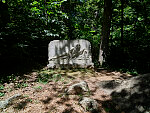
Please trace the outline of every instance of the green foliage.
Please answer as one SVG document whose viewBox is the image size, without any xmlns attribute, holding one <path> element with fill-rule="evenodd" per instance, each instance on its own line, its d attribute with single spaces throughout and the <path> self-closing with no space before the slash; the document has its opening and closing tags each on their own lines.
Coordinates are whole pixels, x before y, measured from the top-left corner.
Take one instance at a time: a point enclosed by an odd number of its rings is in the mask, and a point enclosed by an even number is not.
<svg viewBox="0 0 150 113">
<path fill-rule="evenodd" d="M 0 90 L 3 90 L 4 88 L 4 86 L 2 85 L 0 85 Z"/>
<path fill-rule="evenodd" d="M 75 71 L 80 71 L 78 69 L 74 70 L 66 70 L 54 69 L 56 70 L 50 69 L 43 69 L 38 72 L 37 82 L 39 82 L 45 84 L 49 82 L 60 82 L 64 84 L 66 84 L 72 80 L 74 78 L 68 77 L 68 76 L 67 72 L 71 73 Z M 88 70 L 84 69 L 86 70 L 82 69 L 84 70 L 81 70 L 81 72 L 88 72 Z"/>
<path fill-rule="evenodd" d="M 0 2 L 0 5 L 5 6 L 7 6 L 0 9 L 0 15 L 3 14 L 0 18 L 0 55 L 1 69 L 5 71 L 9 71 L 10 73 L 8 74 L 11 74 L 21 70 L 25 72 L 29 70 L 25 70 L 30 66 L 33 67 L 33 64 L 36 68 L 37 66 L 36 62 L 40 63 L 45 64 L 47 60 L 47 46 L 50 40 L 61 38 L 65 35 L 66 28 L 63 19 L 67 19 L 67 15 L 63 12 L 61 10 L 61 5 L 64 1 L 59 0 L 57 1 L 58 2 L 50 0 L 52 1 L 43 2 L 42 0 L 38 1 L 33 0 L 35 1 L 28 0 L 30 1 L 20 0 L 16 0 L 14 1 L 9 1 L 5 3 L 1 4 Z M 1 73 L 5 76 L 6 72 Z M 13 67 L 12 64 L 16 64 Z"/>
<path fill-rule="evenodd" d="M 47 73 L 40 73 L 38 76 L 38 82 L 44 83 L 48 83 L 51 79 L 51 75 Z"/>
<path fill-rule="evenodd" d="M 1 91 L 4 90 L 4 86 L 2 85 L 0 85 L 0 97 L 4 96 L 5 94 L 5 93 Z"/>
<path fill-rule="evenodd" d="M 50 70 L 41 70 L 39 73 L 38 78 L 38 82 L 44 83 L 48 83 L 50 81 L 55 81 L 56 82 L 60 80 L 63 82 L 64 80 L 64 78 L 62 78 L 61 74 L 59 74 L 55 73 L 60 71 L 58 70 L 54 70 L 56 71 Z"/>
<path fill-rule="evenodd" d="M 9 75 L 5 76 L 7 77 L 3 76 L 5 77 L 1 76 L 0 82 L 1 84 L 5 82 L 14 82 L 16 79 L 17 75 L 13 74 Z"/>
<path fill-rule="evenodd" d="M 129 72 L 128 70 L 127 73 L 131 75 L 136 76 L 138 75 L 138 72 L 135 70 Z"/>
<path fill-rule="evenodd" d="M 111 111 L 110 108 L 105 108 L 106 113 L 107 112 L 110 112 Z"/>
<path fill-rule="evenodd" d="M 88 1 L 80 3 L 78 3 L 74 9 L 75 14 L 72 14 L 74 15 L 70 17 L 73 22 L 73 24 L 72 24 L 74 28 L 73 30 L 73 34 L 72 34 L 75 38 L 80 39 L 85 39 L 90 41 L 92 45 L 92 50 L 94 62 L 96 62 L 98 58 L 99 45 L 100 41 L 101 33 L 101 28 L 103 8 L 103 1 L 101 0 L 88 0 Z"/>
<path fill-rule="evenodd" d="M 34 89 L 39 90 L 37 89 L 41 90 L 42 88 L 42 86 L 38 86 L 34 87 Z"/>
<path fill-rule="evenodd" d="M 4 3 L 6 3 L 6 1 L 4 0 L 1 1 Z"/>
<path fill-rule="evenodd" d="M 29 98 L 25 101 L 30 102 L 34 101 L 33 100 Z"/>
<path fill-rule="evenodd" d="M 52 76 L 52 80 L 56 82 L 60 80 L 61 78 L 61 74 L 55 74 Z"/>
<path fill-rule="evenodd" d="M 28 87 L 28 84 L 26 83 L 16 83 L 14 87 L 17 88 L 23 88 Z"/>
<path fill-rule="evenodd" d="M 147 52 L 150 48 L 149 43 L 149 38 L 148 29 L 149 14 L 150 10 L 147 1 L 138 1 L 132 0 L 134 1 L 126 1 L 124 4 L 124 10 L 123 15 L 124 13 L 123 24 L 123 46 L 121 43 L 121 27 L 122 23 L 121 16 L 121 2 L 113 1 L 113 6 L 112 25 L 111 29 L 110 46 L 110 56 L 109 54 L 107 63 L 109 66 L 117 69 L 118 68 L 126 70 L 125 72 L 129 71 L 131 73 L 136 75 L 137 73 L 132 70 L 137 70 L 138 73 L 143 73 L 148 72 L 148 71 L 150 68 L 149 62 L 150 63 Z"/>
<path fill-rule="evenodd" d="M 29 95 L 25 95 L 22 97 L 26 98 L 29 98 Z"/>
<path fill-rule="evenodd" d="M 0 92 L 0 97 L 4 96 L 5 94 L 6 93 Z"/>
<path fill-rule="evenodd" d="M 47 71 L 45 72 L 43 72 L 38 75 L 38 82 L 44 83 L 48 83 L 49 81 L 53 81 L 58 82 L 60 79 L 63 83 L 64 79 L 64 78 L 61 77 L 61 74 L 54 74 Z"/>
<path fill-rule="evenodd" d="M 95 66 L 98 66 L 98 60 L 100 39 L 102 35 L 102 27 L 104 7 L 104 0 L 87 0 L 89 1 L 81 0 L 76 1 L 74 0 L 45 0 L 47 1 L 39 0 L 27 0 L 29 1 L 21 0 L 3 0 L 0 3 L 0 57 L 1 67 L 0 67 L 3 71 L 2 75 L 4 76 L 13 74 L 17 76 L 21 73 L 16 73 L 21 70 L 24 72 L 30 71 L 26 70 L 29 66 L 33 67 L 33 66 L 37 67 L 38 64 L 46 65 L 47 61 L 47 46 L 50 41 L 56 39 L 85 39 L 90 41 L 92 45 L 93 62 L 95 62 Z M 109 51 L 109 55 L 106 62 L 109 67 L 116 68 L 124 68 L 131 71 L 134 69 L 140 72 L 144 71 L 147 72 L 150 68 L 150 63 L 149 56 L 148 52 L 150 48 L 150 28 L 149 24 L 150 20 L 150 9 L 148 0 L 140 0 L 125 1 L 123 8 L 124 9 L 123 16 L 123 45 L 121 45 L 121 28 L 122 24 L 121 15 L 121 1 L 113 0 L 113 7 L 110 38 L 109 43 L 110 48 Z M 49 75 L 40 75 L 44 79 L 41 81 L 49 82 L 45 79 L 50 77 Z M 16 78 L 11 77 L 6 80 L 12 80 Z M 5 81 L 7 77 L 2 79 L 0 81 Z M 11 73 L 6 74 L 9 70 Z"/>
</svg>

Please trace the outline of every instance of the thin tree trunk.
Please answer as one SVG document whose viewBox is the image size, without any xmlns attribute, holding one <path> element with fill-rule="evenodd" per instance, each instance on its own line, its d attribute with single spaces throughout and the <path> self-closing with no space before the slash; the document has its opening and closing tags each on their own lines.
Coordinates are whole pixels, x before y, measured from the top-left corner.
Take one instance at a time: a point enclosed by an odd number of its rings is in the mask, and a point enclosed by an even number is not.
<svg viewBox="0 0 150 113">
<path fill-rule="evenodd" d="M 123 16 L 124 8 L 124 0 L 121 0 L 121 45 L 123 48 L 123 38 L 124 40 L 123 36 L 124 38 L 123 34 L 123 30 L 124 20 L 123 21 L 124 15 Z"/>
<path fill-rule="evenodd" d="M 73 33 L 74 29 L 73 24 L 71 19 L 72 17 L 72 12 L 74 12 L 73 9 L 74 11 L 75 4 L 73 5 L 71 0 L 67 0 L 67 1 L 62 3 L 64 3 L 62 6 L 64 12 L 67 13 L 68 17 L 69 15 L 69 18 L 64 20 L 65 23 L 67 28 L 68 28 L 67 32 L 69 40 L 70 39 L 74 39 L 74 37 Z"/>
<path fill-rule="evenodd" d="M 45 24 L 47 25 L 48 24 L 48 20 L 47 9 L 47 2 L 48 1 L 44 0 L 45 10 L 45 17 L 46 19 Z"/>
<path fill-rule="evenodd" d="M 109 42 L 110 30 L 111 25 L 112 11 L 112 0 L 104 0 L 104 9 L 103 18 L 102 33 L 101 41 L 100 45 L 99 58 L 100 65 L 102 66 L 102 65 L 106 60 L 106 59 L 108 52 L 108 46 Z"/>
<path fill-rule="evenodd" d="M 5 0 L 5 3 L 2 2 L 2 0 L 0 2 L 0 29 L 4 29 L 6 25 L 9 21 L 10 17 L 9 18 L 8 7 L 7 0 Z"/>
</svg>

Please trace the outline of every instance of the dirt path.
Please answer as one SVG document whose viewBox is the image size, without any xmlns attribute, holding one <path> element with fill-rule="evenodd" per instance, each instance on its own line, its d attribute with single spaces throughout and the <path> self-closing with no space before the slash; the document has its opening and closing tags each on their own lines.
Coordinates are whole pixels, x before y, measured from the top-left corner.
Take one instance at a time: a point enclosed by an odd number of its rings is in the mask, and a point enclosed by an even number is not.
<svg viewBox="0 0 150 113">
<path fill-rule="evenodd" d="M 5 96 L 1 97 L 0 96 L 0 100 L 4 100 L 11 96 L 15 94 L 21 94 L 22 96 L 16 99 L 9 104 L 5 109 L 1 109 L 1 113 L 55 113 L 89 113 L 84 111 L 82 107 L 78 104 L 78 99 L 83 95 L 71 95 L 67 96 L 64 94 L 65 88 L 66 88 L 72 84 L 85 80 L 87 82 L 91 92 L 89 96 L 97 101 L 99 105 L 99 109 L 101 113 L 111 113 L 108 108 L 104 107 L 103 103 L 106 101 L 111 100 L 111 97 L 102 89 L 98 87 L 97 83 L 101 81 L 112 80 L 118 80 L 130 77 L 131 75 L 126 74 L 122 74 L 119 72 L 109 72 L 105 70 L 101 71 L 102 72 L 97 72 L 89 70 L 78 70 L 74 71 L 70 70 L 67 71 L 63 70 L 51 71 L 53 70 L 43 70 L 39 72 L 32 72 L 31 74 L 25 75 L 24 75 L 23 79 L 19 79 L 12 83 L 7 84 L 6 82 L 4 85 L 4 90 L 1 92 L 5 92 Z M 49 79 L 49 76 L 53 76 L 51 77 Z"/>
</svg>

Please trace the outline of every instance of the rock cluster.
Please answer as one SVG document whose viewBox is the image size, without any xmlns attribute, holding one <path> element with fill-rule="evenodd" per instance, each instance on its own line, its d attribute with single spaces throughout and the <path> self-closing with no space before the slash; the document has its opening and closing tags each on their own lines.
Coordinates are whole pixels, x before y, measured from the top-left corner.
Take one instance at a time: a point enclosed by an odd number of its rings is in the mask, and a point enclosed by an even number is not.
<svg viewBox="0 0 150 113">
<path fill-rule="evenodd" d="M 78 99 L 79 103 L 84 110 L 87 111 L 94 113 L 93 112 L 99 113 L 98 112 L 98 105 L 97 101 L 91 98 L 85 96 L 87 95 L 84 94 L 90 93 L 90 92 L 87 82 L 83 81 L 78 83 L 77 83 L 70 86 L 68 88 L 66 92 L 68 95 L 79 95 L 82 97 Z"/>
<path fill-rule="evenodd" d="M 111 102 L 107 102 L 107 103 L 111 103 L 113 104 L 108 106 L 117 106 L 116 109 L 117 113 L 119 110 L 120 112 L 124 111 L 126 113 L 150 113 L 150 73 L 147 74 L 141 75 L 140 75 L 123 80 L 120 80 L 119 82 L 115 80 L 106 81 L 102 81 L 97 84 L 99 87 L 100 88 L 108 94 L 111 95 L 112 99 Z"/>
</svg>

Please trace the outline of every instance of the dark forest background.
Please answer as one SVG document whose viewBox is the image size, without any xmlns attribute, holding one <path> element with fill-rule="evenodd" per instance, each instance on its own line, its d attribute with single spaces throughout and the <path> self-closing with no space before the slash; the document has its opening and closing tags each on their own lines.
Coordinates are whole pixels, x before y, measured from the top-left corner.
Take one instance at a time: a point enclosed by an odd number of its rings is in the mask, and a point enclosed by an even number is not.
<svg viewBox="0 0 150 113">
<path fill-rule="evenodd" d="M 62 40 L 85 39 L 91 42 L 92 47 L 93 59 L 96 68 L 100 67 L 99 62 L 99 53 L 102 42 L 103 42 L 104 47 L 107 47 L 107 53 L 105 59 L 105 61 L 102 66 L 110 69 L 119 70 L 125 72 L 129 72 L 133 74 L 150 72 L 150 0 L 0 0 L 0 76 L 2 77 L 8 75 L 18 75 L 21 73 L 27 72 L 47 65 L 48 57 L 48 45 L 50 41 L 55 40 Z"/>
</svg>

